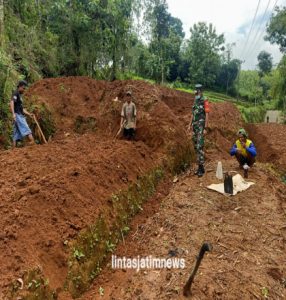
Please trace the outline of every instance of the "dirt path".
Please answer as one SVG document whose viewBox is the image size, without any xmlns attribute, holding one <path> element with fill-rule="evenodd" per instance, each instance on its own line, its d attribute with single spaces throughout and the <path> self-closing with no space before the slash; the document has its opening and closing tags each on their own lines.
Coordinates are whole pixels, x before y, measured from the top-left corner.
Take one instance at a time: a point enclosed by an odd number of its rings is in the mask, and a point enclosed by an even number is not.
<svg viewBox="0 0 286 300">
<path fill-rule="evenodd" d="M 131 299 L 183 299 L 182 288 L 192 267 L 199 249 L 203 241 L 210 241 L 213 246 L 213 252 L 205 257 L 198 274 L 193 285 L 193 299 L 286 299 L 286 257 L 285 253 L 286 231 L 286 186 L 270 174 L 263 164 L 258 163 L 251 172 L 249 180 L 256 183 L 250 189 L 234 197 L 227 197 L 208 190 L 205 187 L 212 182 L 216 181 L 214 173 L 215 163 L 211 162 L 208 166 L 209 172 L 202 180 L 190 175 L 184 175 L 173 186 L 168 196 L 164 198 L 157 213 L 149 218 L 143 225 L 134 224 L 133 229 L 125 243 L 120 246 L 116 252 L 117 256 L 137 257 L 137 255 L 167 258 L 170 250 L 178 249 L 178 257 L 186 259 L 186 268 L 182 270 L 142 270 L 138 272 L 131 270 L 112 270 L 110 266 L 105 269 L 89 293 L 83 296 L 81 300 L 96 299 Z M 224 169 L 239 171 L 234 160 L 223 161 Z"/>
</svg>

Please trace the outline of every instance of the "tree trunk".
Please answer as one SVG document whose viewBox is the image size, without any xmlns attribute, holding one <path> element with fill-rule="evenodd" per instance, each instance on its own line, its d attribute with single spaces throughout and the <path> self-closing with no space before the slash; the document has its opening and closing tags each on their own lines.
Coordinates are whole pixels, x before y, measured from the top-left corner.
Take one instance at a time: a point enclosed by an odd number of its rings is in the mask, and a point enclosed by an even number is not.
<svg viewBox="0 0 286 300">
<path fill-rule="evenodd" d="M 228 95 L 229 83 L 229 74 L 227 71 L 227 77 L 226 90 L 226 95 Z"/>
<path fill-rule="evenodd" d="M 163 86 L 164 82 L 164 65 L 163 54 L 162 45 L 161 47 L 161 52 L 160 50 L 161 54 L 161 83 Z"/>
<path fill-rule="evenodd" d="M 4 45 L 4 0 L 0 0 L 0 46 L 3 47 Z"/>
<path fill-rule="evenodd" d="M 111 81 L 117 80 L 116 79 L 117 64 L 116 55 L 116 47 L 114 47 L 113 52 L 112 59 L 113 63 L 112 66 Z"/>
<path fill-rule="evenodd" d="M 117 45 L 118 47 L 117 32 L 116 27 L 114 24 L 114 29 L 113 33 L 114 37 L 115 38 L 113 47 L 112 52 L 112 62 L 113 62 L 112 66 L 111 81 L 112 81 L 116 80 L 117 66 Z"/>
</svg>

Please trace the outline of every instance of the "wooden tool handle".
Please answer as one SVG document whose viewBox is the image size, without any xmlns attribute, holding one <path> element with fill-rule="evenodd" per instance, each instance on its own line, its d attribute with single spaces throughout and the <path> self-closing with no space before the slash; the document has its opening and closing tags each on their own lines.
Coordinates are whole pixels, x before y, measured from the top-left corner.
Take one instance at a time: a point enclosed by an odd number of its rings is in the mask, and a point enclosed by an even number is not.
<svg viewBox="0 0 286 300">
<path fill-rule="evenodd" d="M 38 122 L 34 114 L 33 117 L 33 118 L 40 132 L 42 138 L 45 144 L 47 144 L 47 141 L 44 135 Z"/>
</svg>

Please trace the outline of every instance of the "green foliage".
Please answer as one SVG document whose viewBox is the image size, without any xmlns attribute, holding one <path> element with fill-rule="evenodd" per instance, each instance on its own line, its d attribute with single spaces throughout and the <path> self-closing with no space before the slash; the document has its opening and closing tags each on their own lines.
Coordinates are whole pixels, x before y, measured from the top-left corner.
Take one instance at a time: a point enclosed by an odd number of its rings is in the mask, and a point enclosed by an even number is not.
<svg viewBox="0 0 286 300">
<path fill-rule="evenodd" d="M 240 70 L 240 61 L 236 59 L 234 59 L 224 63 L 221 67 L 217 77 L 216 80 L 216 88 L 226 92 L 226 94 L 236 95 L 234 94 L 236 94 L 235 85 L 234 87 L 235 80 L 236 80 Z"/>
<path fill-rule="evenodd" d="M 9 103 L 12 89 L 13 89 L 18 78 L 18 75 L 12 63 L 10 56 L 5 53 L 4 49 L 0 49 L 0 143 L 5 147 L 9 147 L 9 141 L 12 123 L 10 121 L 10 112 Z"/>
<path fill-rule="evenodd" d="M 51 110 L 43 103 L 39 103 L 37 99 L 37 97 L 34 97 L 30 99 L 26 99 L 26 106 L 28 110 L 34 114 L 41 128 L 43 133 L 47 140 L 55 134 L 56 130 L 55 122 L 52 115 Z M 32 118 L 27 118 L 28 122 L 36 140 L 40 143 L 40 137 L 35 135 L 37 131 L 37 126 Z"/>
<path fill-rule="evenodd" d="M 272 58 L 271 54 L 265 51 L 261 51 L 258 56 L 257 58 L 258 60 L 258 65 L 261 75 L 262 77 L 262 75 L 270 73 L 272 68 L 273 62 L 272 63 L 273 58 Z"/>
<path fill-rule="evenodd" d="M 44 278 L 39 268 L 38 268 L 27 272 L 26 272 L 22 278 L 22 282 L 18 280 L 13 282 L 10 286 L 10 290 L 4 299 L 10 300 L 14 299 L 33 300 L 43 299 L 48 300 L 57 300 L 57 292 L 50 289 L 49 284 L 49 280 Z"/>
<path fill-rule="evenodd" d="M 90 285 L 96 276 L 100 273 L 102 265 L 109 259 L 110 255 L 114 250 L 116 246 L 121 239 L 123 234 L 128 232 L 129 228 L 128 224 L 131 218 L 140 210 L 143 203 L 155 193 L 156 187 L 164 177 L 163 169 L 158 168 L 139 178 L 137 182 L 129 186 L 127 190 L 111 196 L 110 202 L 112 203 L 114 219 L 110 223 L 108 216 L 100 215 L 95 224 L 89 227 L 88 229 L 81 233 L 74 245 L 69 262 L 69 269 L 66 286 L 74 297 L 80 296 Z"/>
<path fill-rule="evenodd" d="M 270 22 L 267 27 L 267 35 L 266 39 L 272 43 L 276 43 L 280 46 L 280 50 L 285 53 L 286 49 L 286 7 L 281 7 L 283 8 L 276 7 L 275 12 L 272 16 Z M 277 71 L 275 71 L 271 79 L 270 93 L 277 101 L 277 108 L 286 111 L 286 56 L 284 55 L 281 60 L 278 66 Z"/>
<path fill-rule="evenodd" d="M 245 122 L 250 123 L 259 123 L 264 122 L 264 120 L 267 110 L 268 109 L 264 106 L 248 107 L 242 106 L 238 104 L 237 106 L 240 111 Z"/>
<path fill-rule="evenodd" d="M 284 55 L 281 60 L 278 66 L 277 70 L 274 74 L 274 79 L 272 82 L 272 86 L 271 91 L 272 95 L 276 100 L 277 98 L 277 108 L 280 109 L 284 110 L 286 112 L 286 62 L 286 56 Z"/>
<path fill-rule="evenodd" d="M 83 259 L 85 256 L 81 250 L 75 249 L 73 251 L 73 257 L 79 261 Z"/>
<path fill-rule="evenodd" d="M 283 104 L 282 96 L 283 92 L 283 81 L 280 76 L 284 78 L 282 64 L 278 75 L 269 80 L 271 57 L 263 51 L 259 56 L 260 82 L 255 74 L 240 73 L 239 85 L 237 77 L 241 62 L 231 57 L 233 44 L 224 46 L 224 34 L 218 34 L 212 24 L 196 23 L 190 30 L 191 35 L 189 40 L 184 40 L 185 35 L 181 20 L 169 14 L 167 0 L 109 0 L 85 0 L 77 1 L 55 0 L 38 1 L 30 0 L 4 1 L 4 17 L 0 19 L 0 33 L 3 37 L 0 53 L 0 98 L 8 99 L 15 84 L 21 78 L 26 78 L 30 83 L 42 77 L 52 77 L 60 75 L 86 75 L 100 79 L 118 79 L 139 78 L 150 79 L 160 83 L 171 82 L 193 84 L 200 82 L 207 88 L 233 95 L 239 95 L 249 102 L 261 101 L 273 95 Z M 283 49 L 285 41 L 285 8 L 276 9 L 268 28 L 268 37 L 271 41 L 279 44 Z M 2 105 L 1 131 L 7 130 L 7 106 Z"/>
<path fill-rule="evenodd" d="M 219 35 L 217 34 L 215 29 L 212 24 L 207 25 L 206 23 L 201 22 L 196 24 L 190 29 L 191 35 L 190 39 L 189 39 L 186 51 L 186 57 L 190 63 L 189 72 L 189 77 L 192 83 L 201 83 L 207 87 L 211 87 L 215 82 L 220 66 L 220 54 L 221 48 L 224 42 L 224 38 L 223 34 Z"/>
<path fill-rule="evenodd" d="M 148 65 L 148 69 L 146 74 L 157 82 L 164 83 L 166 79 L 175 80 L 178 75 L 178 69 L 180 58 L 180 49 L 184 36 L 182 21 L 177 18 L 172 17 L 168 10 L 167 4 L 165 0 L 160 0 L 156 1 L 147 1 L 147 7 L 144 20 L 150 25 L 150 43 L 148 48 L 149 52 L 144 54 L 149 58 Z"/>
<path fill-rule="evenodd" d="M 262 100 L 263 91 L 259 83 L 260 83 L 260 79 L 259 75 L 257 71 L 241 71 L 240 74 L 238 82 L 237 81 L 238 92 L 240 96 L 241 97 L 248 101 L 255 102 L 261 102 Z"/>
<path fill-rule="evenodd" d="M 270 22 L 267 27 L 267 33 L 266 40 L 270 41 L 271 43 L 275 43 L 279 45 L 282 52 L 286 52 L 286 7 L 281 8 L 277 7 L 276 7 L 275 11 L 271 18 Z"/>
<path fill-rule="evenodd" d="M 48 76 L 56 75 L 56 73 L 58 62 L 56 59 L 56 52 L 57 38 L 52 33 L 47 30 L 42 28 L 41 19 L 39 15 L 43 9 L 43 4 L 37 7 L 34 1 L 30 1 L 26 0 L 22 1 L 11 0 L 5 7 L 5 34 L 7 39 L 6 48 L 8 53 L 12 56 L 14 65 L 15 65 L 18 72 L 26 77 L 29 81 L 33 81 L 39 79 L 43 73 Z"/>
</svg>

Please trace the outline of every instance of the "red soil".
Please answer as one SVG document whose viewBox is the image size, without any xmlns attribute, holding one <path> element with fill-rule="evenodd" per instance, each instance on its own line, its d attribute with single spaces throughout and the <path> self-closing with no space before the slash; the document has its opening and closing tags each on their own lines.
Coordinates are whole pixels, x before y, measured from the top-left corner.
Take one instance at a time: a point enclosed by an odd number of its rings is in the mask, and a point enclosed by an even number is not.
<svg viewBox="0 0 286 300">
<path fill-rule="evenodd" d="M 250 124 L 247 128 L 252 139 L 258 149 L 258 159 L 263 162 L 273 164 L 281 170 L 285 175 L 286 171 L 286 156 L 285 152 L 286 142 L 285 125 L 279 124 L 270 123 L 268 124 Z"/>
<path fill-rule="evenodd" d="M 4 151 L 0 153 L 1 178 L 0 183 L 0 263 L 1 267 L 0 280 L 0 299 L 7 286 L 13 279 L 21 277 L 24 270 L 39 266 L 50 282 L 52 288 L 62 287 L 67 274 L 67 260 L 70 253 L 62 242 L 74 240 L 81 230 L 94 223 L 100 212 L 110 213 L 109 197 L 121 189 L 125 189 L 141 175 L 158 165 L 170 155 L 175 155 L 178 145 L 186 145 L 189 139 L 186 130 L 189 120 L 193 99 L 192 95 L 145 83 L 141 81 L 119 81 L 111 82 L 97 81 L 84 77 L 71 77 L 43 80 L 36 83 L 30 88 L 26 96 L 39 103 L 45 103 L 51 111 L 56 123 L 57 132 L 51 143 L 46 145 L 21 148 L 14 151 Z M 215 151 L 224 156 L 231 145 L 238 127 L 242 124 L 239 112 L 231 103 L 211 104 L 210 127 L 207 144 L 208 154 Z M 119 127 L 121 109 L 126 91 L 131 89 L 138 111 L 138 125 L 135 142 L 113 139 Z M 88 127 L 83 127 L 81 134 L 75 131 L 77 119 L 83 122 L 92 118 L 95 122 L 95 132 Z M 119 101 L 113 101 L 117 96 Z M 155 211 L 148 209 L 151 214 Z"/>
<path fill-rule="evenodd" d="M 53 288 L 62 287 L 67 274 L 67 260 L 69 252 L 62 242 L 73 240 L 82 229 L 95 222 L 100 212 L 109 213 L 110 205 L 107 201 L 112 194 L 125 189 L 141 175 L 161 164 L 163 159 L 176 150 L 179 145 L 185 145 L 188 139 L 181 122 L 161 99 L 168 90 L 163 91 L 159 87 L 136 81 L 99 82 L 91 79 L 70 77 L 70 78 L 49 79 L 37 82 L 29 90 L 26 97 L 38 103 L 45 103 L 50 109 L 56 122 L 57 132 L 51 143 L 41 146 L 33 146 L 0 153 L 1 178 L 0 183 L 0 263 L 1 267 L 0 280 L 0 295 L 12 280 L 22 276 L 24 270 L 39 266 Z M 138 110 L 138 126 L 136 143 L 113 138 L 119 127 L 121 109 L 125 92 L 131 88 Z M 74 132 L 76 120 L 80 116 L 84 120 L 90 117 L 96 118 L 96 131 L 86 130 L 81 134 Z M 117 96 L 120 101 L 113 101 Z"/>
</svg>

